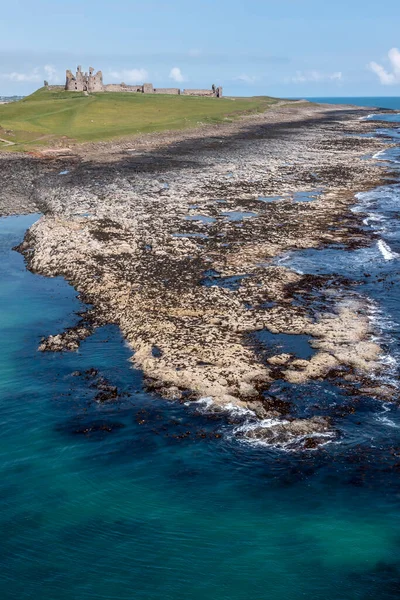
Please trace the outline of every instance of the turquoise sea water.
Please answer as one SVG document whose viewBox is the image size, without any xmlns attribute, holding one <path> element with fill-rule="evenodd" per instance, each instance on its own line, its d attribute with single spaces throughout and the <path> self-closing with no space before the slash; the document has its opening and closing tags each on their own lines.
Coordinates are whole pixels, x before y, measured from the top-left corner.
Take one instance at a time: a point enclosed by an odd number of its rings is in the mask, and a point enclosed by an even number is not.
<svg viewBox="0 0 400 600">
<path fill-rule="evenodd" d="M 78 320 L 77 312 L 84 308 L 73 289 L 60 278 L 48 279 L 27 272 L 21 256 L 11 250 L 38 216 L 0 218 L 0 430 L 0 596 L 2 600 L 151 600 L 155 599 L 270 600 L 398 600 L 400 585 L 400 413 L 398 406 L 359 396 L 354 400 L 337 382 L 290 386 L 277 381 L 270 393 L 292 403 L 299 416 L 315 413 L 330 414 L 339 433 L 335 441 L 315 451 L 290 451 L 245 443 L 233 433 L 241 426 L 234 414 L 229 418 L 204 411 L 200 404 L 189 408 L 143 392 L 141 374 L 130 367 L 129 352 L 116 327 L 106 326 L 84 341 L 78 353 L 50 354 L 36 352 L 41 336 L 60 331 Z M 395 184 L 359 197 L 357 209 L 366 213 L 365 228 L 373 227 L 377 237 L 370 248 L 353 252 L 333 248 L 287 255 L 286 263 L 301 270 L 354 277 L 360 282 L 353 292 L 366 295 L 375 301 L 388 354 L 396 360 L 400 347 L 400 310 L 398 298 L 400 238 L 400 194 Z M 120 398 L 115 402 L 100 404 L 95 398 L 101 378 L 118 387 Z M 391 152 L 380 160 L 398 160 Z"/>
<path fill-rule="evenodd" d="M 394 97 L 388 96 L 390 97 L 309 97 L 305 99 L 315 102 L 333 104 L 350 104 L 358 106 L 384 108 L 395 110 L 400 110 L 400 97 Z"/>
</svg>

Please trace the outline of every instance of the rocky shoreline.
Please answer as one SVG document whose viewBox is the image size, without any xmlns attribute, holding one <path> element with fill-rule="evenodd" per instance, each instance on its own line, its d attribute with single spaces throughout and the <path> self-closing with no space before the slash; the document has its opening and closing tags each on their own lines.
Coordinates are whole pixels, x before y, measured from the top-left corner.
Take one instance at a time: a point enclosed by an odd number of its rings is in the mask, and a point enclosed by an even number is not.
<svg viewBox="0 0 400 600">
<path fill-rule="evenodd" d="M 208 398 L 218 407 L 234 406 L 251 411 L 259 419 L 276 419 L 275 429 L 253 429 L 250 436 L 308 436 L 308 447 L 312 447 L 310 436 L 334 430 L 327 418 L 295 419 L 265 396 L 269 386 L 278 378 L 295 385 L 314 379 L 339 377 L 345 386 L 357 386 L 377 397 L 391 398 L 391 386 L 376 386 L 375 376 L 385 368 L 380 361 L 382 350 L 377 343 L 362 300 L 351 293 L 352 283 L 296 273 L 276 262 L 287 251 L 341 244 L 350 250 L 371 244 L 371 236 L 362 227 L 362 215 L 350 212 L 356 193 L 386 182 L 389 174 L 366 157 L 388 146 L 368 135 L 376 125 L 362 119 L 367 110 L 305 104 L 279 106 L 262 115 L 251 116 L 230 124 L 187 132 L 146 136 L 123 142 L 77 147 L 70 155 L 65 149 L 53 155 L 25 156 L 0 154 L 1 214 L 41 211 L 44 216 L 30 228 L 19 248 L 32 271 L 48 276 L 63 275 L 92 306 L 89 321 L 42 341 L 40 350 L 75 350 L 94 328 L 105 323 L 116 323 L 132 348 L 132 362 L 144 372 L 148 387 L 165 397 L 187 402 Z M 270 356 L 257 341 L 257 332 L 307 337 L 311 355 L 305 359 L 289 351 Z M 318 294 L 318 307 L 314 300 L 298 302 L 311 291 Z"/>
</svg>

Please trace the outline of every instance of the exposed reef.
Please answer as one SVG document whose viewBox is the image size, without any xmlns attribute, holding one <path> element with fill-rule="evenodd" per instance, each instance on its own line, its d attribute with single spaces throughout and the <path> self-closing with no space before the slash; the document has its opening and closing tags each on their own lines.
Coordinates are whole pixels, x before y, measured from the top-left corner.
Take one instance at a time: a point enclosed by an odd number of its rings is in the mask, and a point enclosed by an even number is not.
<svg viewBox="0 0 400 600">
<path fill-rule="evenodd" d="M 168 398 L 187 401 L 211 398 L 215 406 L 233 406 L 253 411 L 259 419 L 279 419 L 273 427 L 256 427 L 246 432 L 247 437 L 284 440 L 296 436 L 305 438 L 307 448 L 318 444 L 334 427 L 327 419 L 291 419 L 285 407 L 271 407 L 264 392 L 277 377 L 295 384 L 339 374 L 349 383 L 380 392 L 374 378 L 383 368 L 380 358 L 382 352 L 365 311 L 363 298 L 356 295 L 350 282 L 301 275 L 275 261 L 287 251 L 341 244 L 350 250 L 371 244 L 371 236 L 362 227 L 362 216 L 349 210 L 356 192 L 381 183 L 385 173 L 372 161 L 360 159 L 383 148 L 383 142 L 360 135 L 372 131 L 373 124 L 359 119 L 366 114 L 362 109 L 317 106 L 306 104 L 283 105 L 266 113 L 211 130 L 137 138 L 129 144 L 89 145 L 76 150 L 65 175 L 47 171 L 34 178 L 30 195 L 32 204 L 45 214 L 31 227 L 20 247 L 31 270 L 48 276 L 63 275 L 92 305 L 96 321 L 117 324 L 132 348 L 134 364 L 143 370 L 149 387 Z M 304 337 L 309 349 L 307 359 L 287 350 L 271 353 L 255 334 L 262 331 Z M 74 350 L 92 329 L 83 325 L 43 340 L 40 350 Z M 317 295 L 306 302 L 298 302 L 305 290 Z"/>
</svg>

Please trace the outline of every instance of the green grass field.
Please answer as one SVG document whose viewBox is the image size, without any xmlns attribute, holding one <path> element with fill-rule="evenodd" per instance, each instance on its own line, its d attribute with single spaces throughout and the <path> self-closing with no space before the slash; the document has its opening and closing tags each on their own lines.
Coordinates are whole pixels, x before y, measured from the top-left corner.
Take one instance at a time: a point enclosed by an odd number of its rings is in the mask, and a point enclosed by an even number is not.
<svg viewBox="0 0 400 600">
<path fill-rule="evenodd" d="M 267 97 L 239 98 L 211 98 L 123 93 L 97 93 L 88 96 L 78 92 L 54 91 L 42 88 L 20 101 L 0 106 L 0 148 L 11 150 L 31 150 L 38 146 L 49 146 L 56 145 L 62 140 L 67 143 L 105 140 L 154 131 L 173 130 L 196 126 L 206 123 L 216 123 L 237 118 L 240 115 L 265 111 L 278 100 Z"/>
</svg>

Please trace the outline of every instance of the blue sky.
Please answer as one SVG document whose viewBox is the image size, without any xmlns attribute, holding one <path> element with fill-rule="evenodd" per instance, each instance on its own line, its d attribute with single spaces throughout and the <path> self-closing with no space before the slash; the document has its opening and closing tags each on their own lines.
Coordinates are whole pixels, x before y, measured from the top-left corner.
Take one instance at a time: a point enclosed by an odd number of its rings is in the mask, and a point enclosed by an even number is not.
<svg viewBox="0 0 400 600">
<path fill-rule="evenodd" d="M 0 95 L 27 94 L 41 85 L 44 78 L 54 83 L 64 83 L 66 68 L 75 69 L 77 64 L 103 70 L 105 82 L 143 83 L 146 79 L 157 86 L 208 87 L 213 83 L 224 86 L 226 95 L 325 96 L 359 96 L 400 95 L 400 45 L 400 0 L 387 0 L 379 6 L 376 0 L 201 0 L 197 2 L 185 0 L 113 0 L 12 0 L 3 3 L 1 11 L 0 58 Z"/>
</svg>

